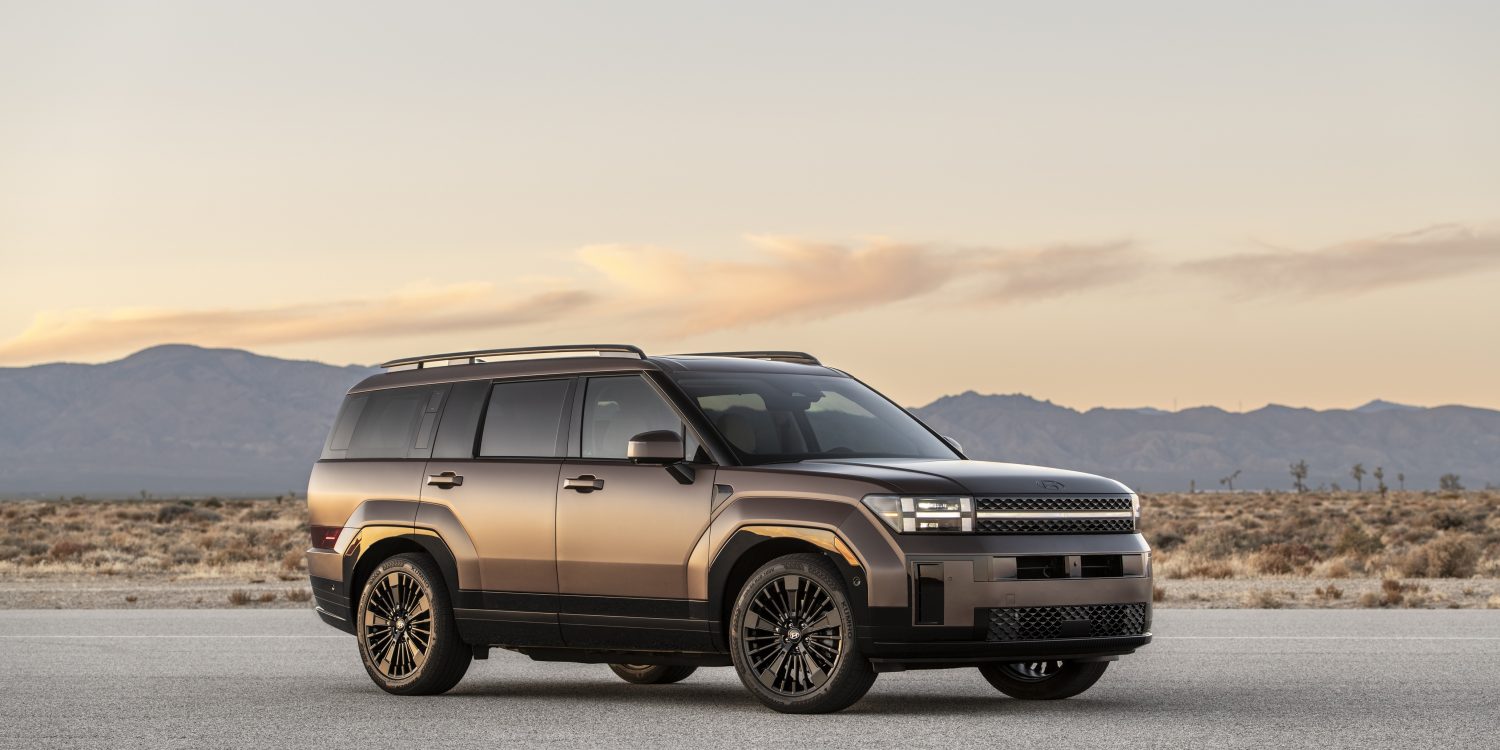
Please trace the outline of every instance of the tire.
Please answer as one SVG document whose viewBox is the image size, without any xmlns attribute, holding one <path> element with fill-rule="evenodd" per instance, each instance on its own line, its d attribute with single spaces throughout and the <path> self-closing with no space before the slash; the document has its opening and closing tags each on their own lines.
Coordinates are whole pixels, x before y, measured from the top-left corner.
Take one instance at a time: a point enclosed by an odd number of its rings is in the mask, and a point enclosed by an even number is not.
<svg viewBox="0 0 1500 750">
<path fill-rule="evenodd" d="M 609 664 L 610 669 L 623 680 L 635 684 L 668 684 L 678 682 L 692 675 L 696 670 L 696 666 L 670 665 L 649 665 Z"/>
<path fill-rule="evenodd" d="M 432 560 L 422 554 L 401 554 L 381 562 L 370 575 L 360 596 L 356 628 L 361 657 L 368 674 L 378 687 L 390 693 L 400 695 L 434 695 L 446 692 L 460 682 L 473 658 L 472 649 L 459 638 L 446 585 Z"/>
<path fill-rule="evenodd" d="M 782 713 L 807 714 L 835 712 L 851 705 L 865 695 L 877 676 L 859 649 L 854 634 L 854 618 L 842 577 L 829 561 L 819 554 L 794 554 L 772 560 L 752 575 L 736 598 L 730 621 L 731 656 L 737 672 L 748 691 L 769 708 Z"/>
<path fill-rule="evenodd" d="M 1053 660 L 1049 661 L 987 664 L 979 666 L 979 671 L 991 685 L 1001 692 L 1013 698 L 1024 700 L 1056 700 L 1070 698 L 1087 690 L 1099 680 L 1107 669 L 1109 662 L 1070 662 Z"/>
</svg>

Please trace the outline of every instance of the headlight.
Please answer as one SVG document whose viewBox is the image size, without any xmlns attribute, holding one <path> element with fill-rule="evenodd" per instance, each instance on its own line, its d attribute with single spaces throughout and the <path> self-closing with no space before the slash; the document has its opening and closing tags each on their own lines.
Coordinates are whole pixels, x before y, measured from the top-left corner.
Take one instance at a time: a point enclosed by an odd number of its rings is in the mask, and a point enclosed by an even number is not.
<svg viewBox="0 0 1500 750">
<path fill-rule="evenodd" d="M 972 496 L 918 496 L 870 495 L 863 498 L 863 503 L 893 530 L 900 533 L 943 532 L 972 532 L 974 528 L 974 509 Z"/>
</svg>

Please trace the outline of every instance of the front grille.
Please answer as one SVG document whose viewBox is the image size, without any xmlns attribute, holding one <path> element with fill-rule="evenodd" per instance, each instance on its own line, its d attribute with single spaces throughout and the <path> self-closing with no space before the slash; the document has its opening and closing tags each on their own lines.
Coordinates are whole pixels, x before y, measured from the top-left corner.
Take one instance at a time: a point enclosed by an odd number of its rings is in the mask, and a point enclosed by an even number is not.
<svg viewBox="0 0 1500 750">
<path fill-rule="evenodd" d="M 1085 637 L 1113 637 L 1143 635 L 1149 625 L 1149 612 L 1147 603 L 995 608 L 989 610 L 988 641 L 1009 641 L 1050 640 Z"/>
<path fill-rule="evenodd" d="M 1107 519 L 1081 517 L 1056 519 L 1046 518 L 1033 519 L 1017 518 L 980 518 L 975 520 L 975 529 L 977 533 L 988 534 L 1067 534 L 1090 533 L 1129 533 L 1134 531 L 1134 520 L 1129 518 Z"/>
<path fill-rule="evenodd" d="M 1009 496 L 1007 497 L 980 497 L 975 499 L 975 508 L 979 511 L 1132 511 L 1132 499 L 1128 496 L 1104 497 L 1082 497 L 1054 496 L 1032 497 Z"/>
</svg>

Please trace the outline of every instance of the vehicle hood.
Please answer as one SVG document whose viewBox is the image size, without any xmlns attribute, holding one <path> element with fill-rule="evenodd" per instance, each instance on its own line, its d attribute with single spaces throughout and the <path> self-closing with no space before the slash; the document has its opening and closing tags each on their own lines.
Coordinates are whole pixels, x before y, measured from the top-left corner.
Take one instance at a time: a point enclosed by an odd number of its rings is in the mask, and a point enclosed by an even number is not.
<svg viewBox="0 0 1500 750">
<path fill-rule="evenodd" d="M 1132 492 L 1124 484 L 1108 478 L 1080 472 L 1028 465 L 974 460 L 890 459 L 851 458 L 847 459 L 825 459 L 757 466 L 763 470 L 782 470 L 866 480 L 881 485 L 892 492 L 911 493 L 992 495 L 1007 494 L 1114 494 Z"/>
</svg>

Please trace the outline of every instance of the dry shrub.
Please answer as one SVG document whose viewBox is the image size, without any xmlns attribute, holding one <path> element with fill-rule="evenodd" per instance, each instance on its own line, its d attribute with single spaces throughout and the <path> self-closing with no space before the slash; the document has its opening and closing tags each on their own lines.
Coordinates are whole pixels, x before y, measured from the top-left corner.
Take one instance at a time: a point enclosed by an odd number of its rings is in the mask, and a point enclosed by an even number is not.
<svg viewBox="0 0 1500 750">
<path fill-rule="evenodd" d="M 1486 603 L 1486 609 L 1500 609 L 1500 595 L 1491 595 Z"/>
<path fill-rule="evenodd" d="M 126 595 L 124 600 L 128 603 L 135 603 L 138 601 L 138 597 L 135 595 Z"/>
<path fill-rule="evenodd" d="M 1382 596 L 1374 592 L 1366 592 L 1360 595 L 1358 602 L 1359 606 L 1365 608 L 1376 608 L 1381 606 Z"/>
<path fill-rule="evenodd" d="M 307 602 L 311 600 L 312 596 L 310 590 L 306 589 L 291 589 L 285 592 L 285 597 L 288 601 L 297 602 Z"/>
<path fill-rule="evenodd" d="M 1217 525 L 1191 538 L 1182 546 L 1182 552 L 1192 556 L 1207 558 L 1223 558 L 1233 556 L 1238 550 L 1238 546 L 1241 540 L 1241 535 L 1231 528 L 1224 525 Z"/>
<path fill-rule="evenodd" d="M 1393 607 L 1397 606 L 1418 607 L 1423 606 L 1427 600 L 1428 587 L 1416 584 L 1404 583 L 1398 579 L 1386 577 L 1382 581 L 1378 605 Z"/>
<path fill-rule="evenodd" d="M 189 516 L 192 512 L 192 508 L 183 504 L 176 504 L 172 505 L 165 505 L 158 509 L 155 520 L 159 524 L 166 524 L 171 523 L 181 518 Z"/>
<path fill-rule="evenodd" d="M 95 549 L 94 545 L 67 539 L 62 539 L 51 545 L 47 553 L 50 558 L 57 561 L 62 561 L 72 559 L 79 559 L 82 555 Z"/>
<path fill-rule="evenodd" d="M 1466 528 L 1470 524 L 1470 519 L 1459 511 L 1445 508 L 1436 511 L 1429 516 L 1429 525 L 1438 530 L 1458 530 Z"/>
<path fill-rule="evenodd" d="M 275 592 L 264 592 L 258 597 L 258 601 L 262 603 L 269 603 L 274 601 L 276 597 Z"/>
<path fill-rule="evenodd" d="M 1369 532 L 1362 524 L 1351 524 L 1346 526 L 1335 545 L 1335 550 L 1342 554 L 1364 557 L 1380 552 L 1384 546 L 1379 537 Z"/>
<path fill-rule="evenodd" d="M 1321 599 L 1327 601 L 1337 600 L 1343 597 L 1344 591 L 1335 585 L 1331 584 L 1326 587 L 1317 587 L 1314 591 L 1315 595 Z"/>
<path fill-rule="evenodd" d="M 1307 545 L 1292 543 L 1273 543 L 1262 548 L 1251 557 L 1252 565 L 1256 571 L 1266 574 L 1277 575 L 1286 575 L 1305 570 L 1318 560 L 1316 553 Z"/>
<path fill-rule="evenodd" d="M 1346 557 L 1336 557 L 1319 563 L 1313 567 L 1312 573 L 1315 577 L 1341 579 L 1350 577 L 1354 572 L 1362 571 L 1363 565 L 1357 560 L 1352 561 Z"/>
<path fill-rule="evenodd" d="M 1479 550 L 1470 535 L 1445 532 L 1427 543 L 1410 551 L 1401 561 L 1399 567 L 1404 575 L 1419 577 L 1446 578 L 1467 578 L 1475 573 L 1479 559 Z"/>
<path fill-rule="evenodd" d="M 1166 589 L 1160 586 L 1153 586 L 1152 602 L 1163 602 L 1166 598 Z"/>
<path fill-rule="evenodd" d="M 242 590 L 233 590 L 228 596 L 229 603 L 236 606 L 242 606 L 251 602 L 252 598 L 250 593 Z"/>
<path fill-rule="evenodd" d="M 1171 579 L 1198 578 L 1221 579 L 1232 578 L 1236 571 L 1231 562 L 1224 560 L 1207 559 L 1201 556 L 1184 554 L 1162 559 L 1161 565 L 1165 577 Z"/>
<path fill-rule="evenodd" d="M 1246 592 L 1243 598 L 1243 605 L 1249 608 L 1272 609 L 1281 609 L 1285 604 L 1270 590 L 1256 589 Z"/>
<path fill-rule="evenodd" d="M 306 552 L 300 549 L 293 549 L 288 551 L 282 556 L 281 565 L 282 570 L 290 572 L 305 569 Z"/>
</svg>

